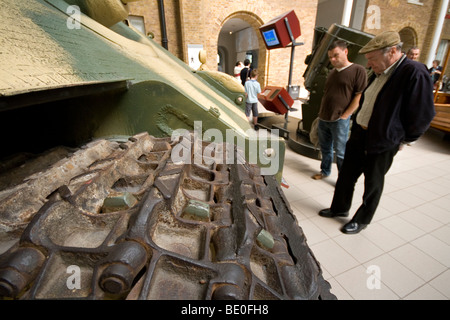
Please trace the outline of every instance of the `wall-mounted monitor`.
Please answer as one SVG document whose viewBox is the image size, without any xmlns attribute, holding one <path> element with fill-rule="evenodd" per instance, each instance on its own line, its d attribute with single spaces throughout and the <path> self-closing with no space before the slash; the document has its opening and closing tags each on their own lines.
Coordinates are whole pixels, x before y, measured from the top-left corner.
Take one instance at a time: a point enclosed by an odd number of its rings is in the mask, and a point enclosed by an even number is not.
<svg viewBox="0 0 450 320">
<path fill-rule="evenodd" d="M 264 31 L 262 32 L 263 38 L 267 47 L 271 47 L 280 45 L 280 42 L 276 33 L 275 29 L 270 29 L 266 31 Z"/>
<path fill-rule="evenodd" d="M 265 42 L 267 49 L 284 48 L 288 46 L 292 41 L 288 29 L 286 25 L 286 20 L 288 21 L 291 32 L 294 40 L 301 35 L 300 23 L 293 9 L 271 20 L 259 28 L 262 36 Z"/>
</svg>

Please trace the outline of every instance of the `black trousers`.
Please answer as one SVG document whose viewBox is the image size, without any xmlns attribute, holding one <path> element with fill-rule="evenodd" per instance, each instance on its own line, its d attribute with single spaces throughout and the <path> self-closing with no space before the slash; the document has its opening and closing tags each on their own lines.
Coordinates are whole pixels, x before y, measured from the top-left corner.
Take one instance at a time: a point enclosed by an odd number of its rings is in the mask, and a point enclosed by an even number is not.
<svg viewBox="0 0 450 320">
<path fill-rule="evenodd" d="M 338 176 L 332 203 L 331 208 L 332 212 L 342 212 L 349 211 L 351 207 L 355 185 L 359 177 L 364 173 L 364 192 L 361 205 L 351 220 L 363 224 L 369 224 L 373 218 L 381 197 L 383 191 L 385 176 L 392 164 L 394 157 L 399 150 L 398 146 L 391 150 L 377 154 L 368 154 L 366 151 L 366 137 L 367 131 L 354 122 L 350 139 L 347 143 L 343 164 Z"/>
</svg>

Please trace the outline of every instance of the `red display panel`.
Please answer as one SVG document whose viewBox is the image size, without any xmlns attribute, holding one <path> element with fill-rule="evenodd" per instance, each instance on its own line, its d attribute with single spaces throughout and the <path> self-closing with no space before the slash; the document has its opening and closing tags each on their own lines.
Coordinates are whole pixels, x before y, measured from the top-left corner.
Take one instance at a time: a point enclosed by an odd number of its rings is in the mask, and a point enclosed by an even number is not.
<svg viewBox="0 0 450 320">
<path fill-rule="evenodd" d="M 280 114 L 286 114 L 295 102 L 287 91 L 287 90 L 282 87 L 266 86 L 260 95 L 258 95 L 258 99 L 261 104 L 268 110 Z"/>
<path fill-rule="evenodd" d="M 289 45 L 292 41 L 290 36 L 286 25 L 285 18 L 289 19 L 288 20 L 289 24 L 294 40 L 301 35 L 300 23 L 293 9 L 273 19 L 259 28 L 260 31 L 266 45 L 267 49 L 284 48 Z"/>
</svg>

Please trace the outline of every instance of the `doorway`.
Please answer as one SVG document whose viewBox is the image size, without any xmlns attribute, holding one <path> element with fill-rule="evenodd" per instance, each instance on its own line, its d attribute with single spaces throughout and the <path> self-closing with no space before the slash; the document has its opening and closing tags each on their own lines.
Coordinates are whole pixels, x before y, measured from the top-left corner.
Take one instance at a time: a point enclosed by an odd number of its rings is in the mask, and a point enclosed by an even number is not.
<svg viewBox="0 0 450 320">
<path fill-rule="evenodd" d="M 227 54 L 222 56 L 223 60 L 221 63 L 222 71 L 233 76 L 235 66 L 237 61 L 243 61 L 248 57 L 252 62 L 252 68 L 258 68 L 259 56 L 259 40 L 257 32 L 251 25 L 249 22 L 239 18 L 231 18 L 225 22 L 219 34 L 218 45 L 218 52 L 226 50 Z"/>
</svg>

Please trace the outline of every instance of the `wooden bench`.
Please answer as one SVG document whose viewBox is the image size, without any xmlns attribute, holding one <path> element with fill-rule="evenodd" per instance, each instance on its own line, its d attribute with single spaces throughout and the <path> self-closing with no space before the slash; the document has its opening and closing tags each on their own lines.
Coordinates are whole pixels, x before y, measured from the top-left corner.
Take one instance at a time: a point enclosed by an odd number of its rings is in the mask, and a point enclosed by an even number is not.
<svg viewBox="0 0 450 320">
<path fill-rule="evenodd" d="M 449 134 L 450 130 L 450 94 L 446 93 L 439 92 L 435 99 L 435 105 L 436 115 L 431 123 L 431 127 L 444 131 Z"/>
</svg>

